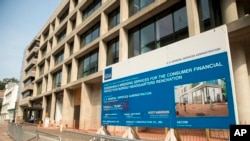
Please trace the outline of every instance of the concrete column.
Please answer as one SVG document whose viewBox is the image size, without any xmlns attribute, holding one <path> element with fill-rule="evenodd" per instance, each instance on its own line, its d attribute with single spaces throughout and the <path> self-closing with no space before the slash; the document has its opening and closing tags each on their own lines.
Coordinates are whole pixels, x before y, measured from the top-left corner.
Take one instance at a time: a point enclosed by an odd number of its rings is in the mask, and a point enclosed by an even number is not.
<svg viewBox="0 0 250 141">
<path fill-rule="evenodd" d="M 99 55 L 98 62 L 98 68 L 99 70 L 97 71 L 103 70 L 106 66 L 106 64 L 107 60 L 106 62 L 107 58 L 107 49 L 106 44 L 102 41 L 100 41 L 99 44 L 99 53 L 98 57 Z"/>
<path fill-rule="evenodd" d="M 55 29 L 60 25 L 60 21 L 58 17 L 56 17 L 55 20 Z"/>
<path fill-rule="evenodd" d="M 119 39 L 119 61 L 127 60 L 128 58 L 128 38 L 127 31 L 123 28 L 122 27 L 119 31 L 119 36 L 120 34 Z"/>
<path fill-rule="evenodd" d="M 57 45 L 57 40 L 56 36 L 53 36 L 52 39 L 52 49 L 56 47 L 55 46 Z"/>
<path fill-rule="evenodd" d="M 34 98 L 37 94 L 37 83 L 35 81 L 34 85 L 32 98 L 33 96 Z"/>
<path fill-rule="evenodd" d="M 42 113 L 42 120 L 44 120 L 46 116 L 46 109 L 47 105 L 46 96 L 43 96 L 42 105 L 43 110 Z"/>
<path fill-rule="evenodd" d="M 51 49 L 49 41 L 48 40 L 46 44 L 47 44 L 46 50 L 46 54 L 47 54 L 52 51 L 51 50 Z M 46 55 L 45 54 L 45 56 L 46 56 Z"/>
<path fill-rule="evenodd" d="M 53 79 L 53 78 L 52 74 L 49 73 L 48 75 L 48 79 L 47 90 L 48 91 L 52 90 L 52 85 L 53 81 L 52 83 Z"/>
<path fill-rule="evenodd" d="M 80 25 L 82 22 L 82 15 L 80 10 L 77 10 L 76 22 L 76 26 Z M 79 1 L 79 3 L 80 3 L 80 2 Z"/>
<path fill-rule="evenodd" d="M 126 20 L 127 20 L 129 15 L 128 16 L 129 11 L 128 4 L 128 0 L 121 0 L 120 3 L 120 21 L 122 22 Z"/>
<path fill-rule="evenodd" d="M 250 110 L 247 108 L 250 107 L 250 101 L 249 103 L 250 97 L 250 85 L 248 77 L 247 63 L 246 60 L 245 52 L 244 48 L 242 44 L 238 43 L 239 44 L 231 44 L 231 48 L 232 60 L 234 76 L 235 84 L 236 98 L 238 111 L 238 115 L 239 123 L 241 124 L 250 123 Z"/>
<path fill-rule="evenodd" d="M 18 108 L 18 112 L 16 116 L 16 122 L 21 122 L 23 119 L 23 113 L 24 115 L 23 110 L 24 110 L 21 106 L 17 106 Z"/>
<path fill-rule="evenodd" d="M 44 68 L 44 72 L 47 72 L 49 69 L 49 64 L 47 63 L 49 63 L 47 59 L 45 59 Z"/>
<path fill-rule="evenodd" d="M 108 32 L 108 19 L 107 15 L 103 12 L 102 14 L 101 12 L 101 16 L 100 29 L 100 36 Z"/>
<path fill-rule="evenodd" d="M 69 45 L 68 43 L 65 43 L 64 54 L 64 60 L 68 58 L 70 56 L 70 52 Z"/>
<path fill-rule="evenodd" d="M 221 8 L 223 23 L 225 23 L 226 24 L 238 19 L 238 13 L 237 9 L 236 0 L 221 0 Z"/>
<path fill-rule="evenodd" d="M 66 123 L 68 126 L 69 127 L 73 127 L 73 122 L 74 110 L 73 99 L 73 95 L 70 90 L 65 89 L 64 91 L 63 102 L 62 120 L 64 122 L 64 126 Z"/>
<path fill-rule="evenodd" d="M 80 112 L 80 129 L 98 129 L 100 128 L 101 104 L 101 83 L 91 84 L 82 83 L 81 99 Z"/>
<path fill-rule="evenodd" d="M 75 81 L 76 80 L 77 80 L 78 64 L 78 62 L 76 58 L 73 58 L 72 61 L 71 75 L 71 82 Z"/>
<path fill-rule="evenodd" d="M 75 34 L 74 39 L 74 47 L 73 52 L 76 52 L 80 50 L 80 40 L 77 34 L 76 36 Z"/>
<path fill-rule="evenodd" d="M 73 11 L 75 7 L 75 4 L 73 0 L 71 0 L 69 6 L 69 12 Z"/>
<path fill-rule="evenodd" d="M 84 83 L 82 83 L 81 93 L 81 97 L 80 114 L 80 122 L 79 129 L 87 129 L 91 128 L 91 126 L 90 119 L 92 118 L 91 116 L 91 112 L 92 114 L 89 98 L 90 100 L 89 94 L 89 90 L 90 92 L 88 85 Z"/>
<path fill-rule="evenodd" d="M 45 93 L 46 91 L 46 87 L 47 83 L 46 82 L 46 78 L 45 77 L 41 78 L 43 79 L 42 82 L 42 89 L 41 93 Z"/>
<path fill-rule="evenodd" d="M 50 120 L 55 120 L 55 113 L 56 99 L 56 94 L 54 93 L 52 93 L 51 105 L 51 109 L 50 112 L 51 110 L 50 115 Z"/>
<path fill-rule="evenodd" d="M 37 65 L 36 67 L 35 74 L 35 78 L 39 78 L 40 76 L 39 77 L 40 69 L 39 71 L 40 65 Z M 32 71 L 33 71 L 33 70 L 32 69 Z"/>
<path fill-rule="evenodd" d="M 73 29 L 72 28 L 71 24 L 71 20 L 68 20 L 67 23 L 66 36 L 71 33 Z"/>
<path fill-rule="evenodd" d="M 61 85 L 63 85 L 67 84 L 67 65 L 65 64 L 63 64 L 62 71 L 62 79 L 61 77 L 62 81 L 61 79 Z"/>
<path fill-rule="evenodd" d="M 49 29 L 49 34 L 50 36 L 53 32 L 55 27 L 54 28 L 54 23 L 51 23 Z"/>
<path fill-rule="evenodd" d="M 200 33 L 200 29 L 199 18 L 197 6 L 197 1 L 195 0 L 186 0 L 187 15 L 188 23 L 189 36 L 193 36 L 196 35 Z"/>
<path fill-rule="evenodd" d="M 53 68 L 55 65 L 55 60 L 53 55 L 51 55 L 50 58 L 50 68 Z"/>
</svg>

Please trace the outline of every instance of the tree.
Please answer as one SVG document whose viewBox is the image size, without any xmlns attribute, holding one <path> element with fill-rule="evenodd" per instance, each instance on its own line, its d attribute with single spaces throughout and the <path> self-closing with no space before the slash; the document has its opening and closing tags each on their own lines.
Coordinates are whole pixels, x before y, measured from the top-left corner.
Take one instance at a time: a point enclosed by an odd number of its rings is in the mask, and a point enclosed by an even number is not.
<svg viewBox="0 0 250 141">
<path fill-rule="evenodd" d="M 19 83 L 18 79 L 17 79 L 13 77 L 14 78 L 5 78 L 1 81 L 0 79 L 0 90 L 4 90 L 5 89 L 5 85 L 10 82 Z"/>
</svg>

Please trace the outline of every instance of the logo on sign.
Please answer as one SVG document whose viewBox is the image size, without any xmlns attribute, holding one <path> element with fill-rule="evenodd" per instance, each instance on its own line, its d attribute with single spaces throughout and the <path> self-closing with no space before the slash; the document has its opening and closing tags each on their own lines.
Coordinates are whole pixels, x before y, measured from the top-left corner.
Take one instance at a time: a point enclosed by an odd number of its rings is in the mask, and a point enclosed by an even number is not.
<svg viewBox="0 0 250 141">
<path fill-rule="evenodd" d="M 105 68 L 104 79 L 105 80 L 107 80 L 112 78 L 112 68 L 107 68 L 106 70 Z"/>
<path fill-rule="evenodd" d="M 230 141 L 243 141 L 247 140 L 248 141 L 250 136 L 249 131 L 250 133 L 250 125 L 230 125 Z"/>
</svg>

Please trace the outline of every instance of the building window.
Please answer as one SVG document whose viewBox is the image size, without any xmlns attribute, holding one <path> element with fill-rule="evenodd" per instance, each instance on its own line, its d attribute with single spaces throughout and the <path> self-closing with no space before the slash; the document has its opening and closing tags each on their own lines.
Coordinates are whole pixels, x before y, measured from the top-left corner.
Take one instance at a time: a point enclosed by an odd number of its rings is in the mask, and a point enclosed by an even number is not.
<svg viewBox="0 0 250 141">
<path fill-rule="evenodd" d="M 187 16 L 186 9 L 185 5 L 181 3 L 183 5 L 176 5 L 172 8 L 147 21 L 132 29 L 128 31 L 129 35 L 129 57 L 138 56 L 136 55 L 142 54 L 155 49 L 180 40 L 188 37 L 188 31 Z"/>
<path fill-rule="evenodd" d="M 54 88 L 61 87 L 62 74 L 62 70 L 59 71 L 53 74 L 53 82 L 52 87 Z"/>
<path fill-rule="evenodd" d="M 37 93 L 38 95 L 41 94 L 42 90 L 42 81 L 38 82 L 37 83 Z"/>
<path fill-rule="evenodd" d="M 108 28 L 111 29 L 120 23 L 120 8 L 118 7 L 117 9 L 108 14 L 108 19 L 109 25 L 108 23 Z"/>
<path fill-rule="evenodd" d="M 41 58 L 45 57 L 46 53 L 47 49 L 46 51 L 47 47 L 46 45 L 45 47 L 41 49 Z"/>
<path fill-rule="evenodd" d="M 66 36 L 66 27 L 64 30 L 60 32 L 57 36 L 57 42 L 59 42 L 63 40 Z"/>
<path fill-rule="evenodd" d="M 100 27 L 100 23 L 97 24 L 92 27 L 87 31 L 83 34 L 82 34 L 80 38 L 81 38 L 81 47 L 82 47 L 86 45 L 94 40 L 99 37 Z"/>
<path fill-rule="evenodd" d="M 47 59 L 47 72 L 50 68 L 50 59 Z"/>
<path fill-rule="evenodd" d="M 93 1 L 87 8 L 82 11 L 82 19 L 85 20 L 86 19 L 93 13 L 101 6 L 101 0 L 93 0 Z"/>
<path fill-rule="evenodd" d="M 24 82 L 24 86 L 26 87 L 27 86 L 32 85 L 33 80 L 34 82 L 34 77 L 30 77 L 29 79 Z"/>
<path fill-rule="evenodd" d="M 31 63 L 29 62 L 33 61 L 37 59 L 37 54 L 31 54 L 33 55 L 28 58 L 27 59 L 27 63 Z"/>
<path fill-rule="evenodd" d="M 71 25 L 73 31 L 74 30 L 76 26 L 76 19 L 72 19 L 71 21 Z"/>
<path fill-rule="evenodd" d="M 78 3 L 78 0 L 73 0 L 74 6 L 76 7 Z"/>
<path fill-rule="evenodd" d="M 27 75 L 35 71 L 35 67 L 30 67 L 24 72 L 26 72 L 26 76 Z"/>
<path fill-rule="evenodd" d="M 67 67 L 67 82 L 68 84 L 71 80 L 71 76 L 72 64 L 68 64 Z"/>
<path fill-rule="evenodd" d="M 69 12 L 69 8 L 68 8 L 64 11 L 62 11 L 64 12 L 60 14 L 59 17 L 59 21 L 60 23 L 68 16 Z"/>
<path fill-rule="evenodd" d="M 119 40 L 120 39 L 116 38 L 112 40 L 107 43 L 107 65 L 110 65 L 118 62 L 119 60 Z"/>
<path fill-rule="evenodd" d="M 212 28 L 222 25 L 222 21 L 221 10 L 220 1 L 216 0 L 197 0 L 198 10 L 199 14 L 200 26 L 201 33 L 202 31 L 206 31 Z"/>
<path fill-rule="evenodd" d="M 49 34 L 49 30 L 45 30 L 47 31 L 43 33 L 44 40 L 46 40 L 48 38 Z"/>
<path fill-rule="evenodd" d="M 64 50 L 61 51 L 55 55 L 55 65 L 56 65 L 62 62 L 64 58 Z"/>
<path fill-rule="evenodd" d="M 81 78 L 89 75 L 98 71 L 98 50 L 94 50 L 96 51 L 93 51 L 86 55 L 78 59 L 78 78 Z"/>
<path fill-rule="evenodd" d="M 131 16 L 138 12 L 142 9 L 155 1 L 156 0 L 129 0 L 129 16 Z"/>
<path fill-rule="evenodd" d="M 51 50 L 53 46 L 53 40 L 52 38 L 49 42 L 50 48 Z"/>
<path fill-rule="evenodd" d="M 74 42 L 72 42 L 68 44 L 69 50 L 69 55 L 72 55 L 73 53 L 74 46 Z"/>
<path fill-rule="evenodd" d="M 51 24 L 52 29 L 54 32 L 55 26 L 55 19 Z"/>
<path fill-rule="evenodd" d="M 32 91 L 30 89 L 28 92 L 27 90 L 24 94 L 23 92 L 23 98 L 25 98 L 32 95 Z"/>
<path fill-rule="evenodd" d="M 39 76 L 43 75 L 44 73 L 44 64 L 40 65 L 39 66 Z"/>
</svg>

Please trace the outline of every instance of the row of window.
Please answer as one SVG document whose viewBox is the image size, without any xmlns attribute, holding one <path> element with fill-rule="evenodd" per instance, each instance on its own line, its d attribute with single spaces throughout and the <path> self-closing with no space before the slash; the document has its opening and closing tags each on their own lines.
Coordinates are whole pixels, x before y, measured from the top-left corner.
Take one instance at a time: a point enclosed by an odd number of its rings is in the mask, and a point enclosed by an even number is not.
<svg viewBox="0 0 250 141">
<path fill-rule="evenodd" d="M 95 50 L 78 59 L 78 70 L 77 77 L 78 79 L 89 75 L 98 71 L 98 50 Z M 62 75 L 62 70 L 60 70 L 52 74 L 52 87 L 53 89 L 59 87 L 61 87 Z M 68 64 L 67 67 L 67 82 L 68 84 L 71 80 L 71 74 L 72 64 Z M 37 94 L 41 94 L 42 90 L 42 81 L 40 81 L 36 83 L 37 85 Z M 47 78 L 46 76 L 46 81 L 48 81 Z"/>
<path fill-rule="evenodd" d="M 155 49 L 164 46 L 168 44 L 188 37 L 188 28 L 187 19 L 186 6 L 181 6 L 183 7 L 173 8 L 172 11 L 169 10 L 160 14 L 157 16 L 130 30 L 129 31 L 129 57 L 132 57 Z"/>
<path fill-rule="evenodd" d="M 166 45 L 180 40 L 188 37 L 189 33 L 188 32 L 187 12 L 184 0 L 156 16 L 129 30 L 128 31 L 128 53 L 129 57 L 133 57 Z M 219 3 L 215 0 L 197 0 L 198 6 L 201 29 L 206 30 L 210 29 L 217 26 L 221 24 L 221 18 L 220 9 L 213 9 L 220 7 Z M 78 59 L 78 70 L 77 79 L 81 78 L 96 72 L 98 71 L 98 50 L 95 50 L 83 56 Z M 106 64 L 110 65 L 119 61 L 119 37 L 117 37 L 107 43 L 107 60 Z M 100 23 L 98 22 L 88 30 L 80 36 L 80 43 L 81 47 L 85 46 L 100 36 Z M 112 23 L 110 29 L 114 25 L 119 24 L 119 8 L 109 14 Z M 53 88 L 60 86 L 61 84 L 62 71 L 59 71 L 53 74 Z M 64 50 L 63 50 L 55 55 L 55 65 L 56 65 L 63 61 L 64 57 Z M 72 65 L 70 63 L 67 67 L 67 82 L 71 82 L 71 69 Z M 73 53 L 74 41 L 72 41 L 68 44 L 70 55 Z M 142 9 L 146 5 L 145 1 L 138 0 L 137 3 Z M 41 87 L 39 84 L 38 90 L 40 91 Z M 135 1 L 130 0 L 130 4 Z M 92 12 L 87 10 L 87 14 Z M 98 6 L 98 1 L 95 1 Z"/>
<path fill-rule="evenodd" d="M 82 21 L 86 20 L 86 19 L 100 7 L 101 7 L 101 0 L 93 0 L 93 2 L 86 8 L 81 11 L 82 17 Z M 120 6 L 113 11 L 108 14 L 108 28 L 111 29 L 120 23 Z M 130 14 L 128 15 L 132 15 L 136 13 L 148 5 L 154 2 L 154 0 L 140 0 L 140 2 L 137 0 L 129 0 L 129 5 L 130 8 L 134 7 L 138 7 L 140 9 L 134 10 L 130 10 Z M 65 29 L 61 31 L 56 35 L 57 41 L 58 43 L 66 37 L 66 32 L 67 30 L 65 26 Z M 59 15 L 59 21 L 60 23 L 68 16 L 69 12 L 68 8 L 70 7 L 68 6 L 65 11 L 60 14 Z M 74 29 L 76 26 L 76 17 L 70 19 L 71 24 L 71 28 Z M 49 28 L 42 34 L 45 41 L 48 38 L 49 34 Z M 54 28 L 54 23 L 53 26 Z"/>
<path fill-rule="evenodd" d="M 129 31 L 129 45 L 133 47 L 129 52 L 129 57 L 135 56 L 139 54 L 147 52 L 154 49 L 168 44 L 182 39 L 188 37 L 188 29 L 186 8 L 184 1 L 182 4 L 178 3 L 177 5 L 178 7 L 175 6 L 169 10 L 169 9 L 156 17 L 130 30 Z M 206 30 L 210 29 L 221 24 L 221 17 L 219 6 L 219 2 L 214 0 L 213 1 L 203 0 L 197 0 L 199 11 L 199 16 L 201 20 L 201 29 Z M 80 36 L 80 40 L 81 48 L 94 40 L 99 37 L 100 33 L 100 23 L 97 23 L 84 33 Z M 109 28 L 111 28 L 119 23 L 119 8 L 118 8 L 109 14 L 110 17 Z M 148 0 L 142 1 L 144 2 L 134 0 L 130 0 L 130 5 L 141 5 L 141 9 L 142 8 L 149 4 L 153 2 L 153 0 L 146 1 Z M 91 11 L 98 8 L 100 5 L 100 0 L 96 0 L 98 1 L 93 2 L 91 7 L 85 10 Z M 64 30 L 58 35 L 58 39 L 62 40 L 66 35 L 66 30 Z M 70 54 L 74 53 L 73 52 L 74 43 L 72 42 L 70 46 Z M 46 51 L 44 48 L 42 51 L 42 55 L 46 55 Z M 88 12 L 86 13 L 92 13 Z"/>
</svg>

